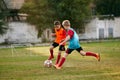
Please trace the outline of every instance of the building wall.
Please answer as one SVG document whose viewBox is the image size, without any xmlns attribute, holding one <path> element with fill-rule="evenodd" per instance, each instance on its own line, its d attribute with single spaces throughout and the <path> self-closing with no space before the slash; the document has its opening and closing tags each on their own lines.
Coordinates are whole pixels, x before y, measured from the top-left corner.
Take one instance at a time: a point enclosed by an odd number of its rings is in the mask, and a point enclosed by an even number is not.
<svg viewBox="0 0 120 80">
<path fill-rule="evenodd" d="M 120 37 L 120 30 L 119 32 L 120 28 L 120 18 L 115 18 L 114 20 L 110 20 L 104 19 L 106 20 L 100 20 L 97 18 L 92 20 L 91 21 L 91 22 L 86 25 L 85 28 L 85 33 L 84 33 L 80 35 L 80 39 L 100 39 L 101 38 L 100 35 L 101 34 L 103 34 L 104 38 L 108 38 L 112 37 L 109 32 L 110 32 L 110 29 L 113 29 L 113 38 Z M 101 32 L 104 32 L 102 33 L 100 33 L 100 28 L 101 30 Z"/>
<path fill-rule="evenodd" d="M 54 39 L 51 35 L 52 33 L 52 31 L 49 27 L 47 30 L 46 28 L 43 32 L 42 37 L 41 35 L 42 41 L 43 42 L 47 42 L 55 40 Z"/>
<path fill-rule="evenodd" d="M 120 18 L 116 18 L 115 20 L 114 29 L 114 37 L 120 37 Z"/>
<path fill-rule="evenodd" d="M 8 41 L 6 42 L 13 43 L 36 43 L 41 42 L 41 39 L 38 39 L 37 36 L 38 33 L 34 26 L 24 22 L 12 22 L 8 23 L 9 28 L 7 32 L 7 33 L 2 36 L 0 36 L 0 43 L 4 42 Z"/>
<path fill-rule="evenodd" d="M 38 39 L 37 36 L 38 32 L 35 28 L 35 26 L 29 24 L 24 22 L 11 22 L 7 25 L 9 25 L 9 29 L 8 29 L 7 33 L 2 36 L 0 36 L 0 43 L 7 42 L 5 41 L 12 43 L 37 43 L 42 42 L 42 39 L 44 43 L 45 39 L 47 41 L 52 41 L 55 39 L 51 36 L 52 30 L 48 28 L 49 29 L 44 30 L 43 33 L 42 37 Z M 100 20 L 97 18 L 92 20 L 91 21 L 91 22 L 86 25 L 85 28 L 85 33 L 81 34 L 79 34 L 80 39 L 97 39 L 101 38 L 99 36 L 99 29 L 102 29 L 100 28 L 104 29 L 104 38 L 109 38 L 109 28 L 113 28 L 113 36 L 114 38 L 119 37 L 120 37 L 120 18 L 115 18 L 115 20 Z"/>
<path fill-rule="evenodd" d="M 24 0 L 4 0 L 6 4 L 9 9 L 20 9 L 22 6 L 24 2 Z"/>
<path fill-rule="evenodd" d="M 96 23 L 97 25 L 97 20 L 95 18 L 94 20 L 90 20 L 92 21 L 86 25 L 85 28 L 85 35 L 86 39 L 90 39 L 88 38 L 93 39 L 97 37 L 97 35 L 95 33 L 97 32 Z"/>
</svg>

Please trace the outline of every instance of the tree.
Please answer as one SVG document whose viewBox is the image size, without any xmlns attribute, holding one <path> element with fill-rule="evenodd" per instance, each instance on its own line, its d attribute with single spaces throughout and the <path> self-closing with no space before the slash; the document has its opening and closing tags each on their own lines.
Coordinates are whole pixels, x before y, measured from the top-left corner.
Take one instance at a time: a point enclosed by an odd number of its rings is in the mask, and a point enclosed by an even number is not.
<svg viewBox="0 0 120 80">
<path fill-rule="evenodd" d="M 98 14 L 103 15 L 111 15 L 109 16 L 114 15 L 115 17 L 119 17 L 120 15 L 120 0 L 95 0 L 96 6 L 96 10 Z"/>
<path fill-rule="evenodd" d="M 54 8 L 56 14 L 56 18 L 61 21 L 64 21 L 62 20 L 67 19 L 71 21 L 72 27 L 76 28 L 77 27 L 81 27 L 81 26 L 85 20 L 89 18 L 91 16 L 90 11 L 91 13 L 89 5 L 91 1 L 92 0 L 50 0 L 52 5 Z"/>
<path fill-rule="evenodd" d="M 5 7 L 3 3 L 3 0 L 1 0 L 0 3 L 0 35 L 3 35 L 7 30 L 8 29 L 6 24 L 8 23 L 5 22 L 5 18 L 8 13 L 9 12 L 5 10 Z"/>
<path fill-rule="evenodd" d="M 4 20 L 4 15 L 3 14 L 5 13 L 0 13 L 0 35 L 4 35 L 2 34 L 6 33 L 7 29 L 8 29 L 6 24 Z"/>
<path fill-rule="evenodd" d="M 28 14 L 29 15 L 28 19 L 28 23 L 29 22 L 33 24 L 37 25 L 38 31 L 39 29 L 39 34 L 41 34 L 42 30 L 46 29 L 44 28 L 52 27 L 53 25 L 54 20 L 58 20 L 62 21 L 66 19 L 70 20 L 72 25 L 72 27 L 77 28 L 81 28 L 81 26 L 85 20 L 89 18 L 91 14 L 90 15 L 90 11 L 91 13 L 89 5 L 91 1 L 92 0 L 25 0 L 27 1 L 24 5 L 22 9 L 22 11 Z"/>
<path fill-rule="evenodd" d="M 53 16 L 54 13 L 50 8 L 48 4 L 48 1 L 46 0 L 26 0 L 26 2 L 22 8 L 21 12 L 24 12 L 28 14 L 28 16 L 27 21 L 31 23 L 32 24 L 36 25 L 39 33 L 38 36 L 39 38 L 41 35 L 42 31 L 46 28 L 47 28 L 54 25 L 52 25 L 54 20 L 54 14 Z"/>
</svg>

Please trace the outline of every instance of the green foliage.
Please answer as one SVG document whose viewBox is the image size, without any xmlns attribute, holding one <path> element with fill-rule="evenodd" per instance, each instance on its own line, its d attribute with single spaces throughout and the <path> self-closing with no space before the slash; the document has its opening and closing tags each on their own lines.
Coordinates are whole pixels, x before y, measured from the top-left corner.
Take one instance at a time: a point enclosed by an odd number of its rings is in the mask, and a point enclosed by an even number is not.
<svg viewBox="0 0 120 80">
<path fill-rule="evenodd" d="M 91 1 L 92 0 L 26 0 L 26 2 L 23 7 L 22 10 L 22 12 L 24 12 L 28 14 L 29 16 L 27 20 L 31 23 L 37 26 L 39 32 L 39 36 L 38 34 L 39 37 L 41 33 L 45 28 L 52 27 L 53 25 L 54 20 L 60 20 L 62 23 L 62 21 L 67 19 L 71 21 L 72 27 L 77 28 L 81 28 L 83 24 L 84 21 L 89 18 L 91 14 L 90 13 L 90 9 L 89 5 Z"/>
<path fill-rule="evenodd" d="M 66 19 L 70 20 L 72 25 L 72 27 L 77 28 L 75 27 L 79 28 L 77 27 L 81 28 L 81 26 L 85 20 L 89 18 L 91 14 L 90 15 L 90 10 L 89 5 L 91 1 L 92 0 L 50 0 L 52 4 L 53 3 L 55 3 L 51 6 L 54 6 L 54 9 L 56 13 L 56 18 L 61 21 L 65 20 Z"/>
<path fill-rule="evenodd" d="M 1 19 L 0 24 L 0 34 L 3 35 L 6 31 L 6 27 L 2 26 L 4 25 L 4 23 Z"/>
<path fill-rule="evenodd" d="M 5 13 L 4 12 L 0 12 L 0 35 L 3 35 L 5 32 L 6 34 L 7 28 L 8 30 L 6 22 L 4 21 L 5 15 L 4 16 Z"/>
<path fill-rule="evenodd" d="M 2 35 L 6 32 L 8 28 L 7 27 L 7 23 L 6 25 L 5 18 L 7 14 L 8 16 L 8 11 L 4 9 L 6 9 L 6 8 L 2 0 L 0 0 L 0 35 Z"/>
<path fill-rule="evenodd" d="M 50 8 L 48 4 L 48 1 L 46 0 L 30 0 L 32 1 L 27 1 L 24 5 L 22 9 L 22 12 L 24 12 L 28 14 L 28 16 L 27 21 L 31 23 L 32 24 L 36 25 L 39 32 L 38 36 L 40 36 L 42 32 L 44 29 L 49 27 L 52 26 L 54 19 L 53 21 L 54 15 L 53 16 L 54 13 Z"/>
<path fill-rule="evenodd" d="M 96 0 L 96 8 L 97 12 L 101 15 L 114 15 L 116 17 L 120 16 L 120 0 Z"/>
</svg>

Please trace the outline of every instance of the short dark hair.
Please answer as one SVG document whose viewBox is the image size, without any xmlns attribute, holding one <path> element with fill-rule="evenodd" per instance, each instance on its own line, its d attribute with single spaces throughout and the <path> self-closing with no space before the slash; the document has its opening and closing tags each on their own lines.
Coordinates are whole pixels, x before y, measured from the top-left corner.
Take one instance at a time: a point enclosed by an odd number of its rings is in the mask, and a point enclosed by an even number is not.
<svg viewBox="0 0 120 80">
<path fill-rule="evenodd" d="M 60 25 L 61 24 L 60 21 L 54 21 L 54 25 Z"/>
</svg>

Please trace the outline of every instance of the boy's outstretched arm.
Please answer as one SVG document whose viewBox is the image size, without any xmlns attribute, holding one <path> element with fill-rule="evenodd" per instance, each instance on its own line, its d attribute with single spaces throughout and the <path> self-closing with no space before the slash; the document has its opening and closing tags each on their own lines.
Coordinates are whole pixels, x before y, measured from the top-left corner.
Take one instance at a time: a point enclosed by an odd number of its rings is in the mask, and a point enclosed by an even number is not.
<svg viewBox="0 0 120 80">
<path fill-rule="evenodd" d="M 58 45 L 61 45 L 68 41 L 70 39 L 70 35 L 69 35 Z"/>
</svg>

